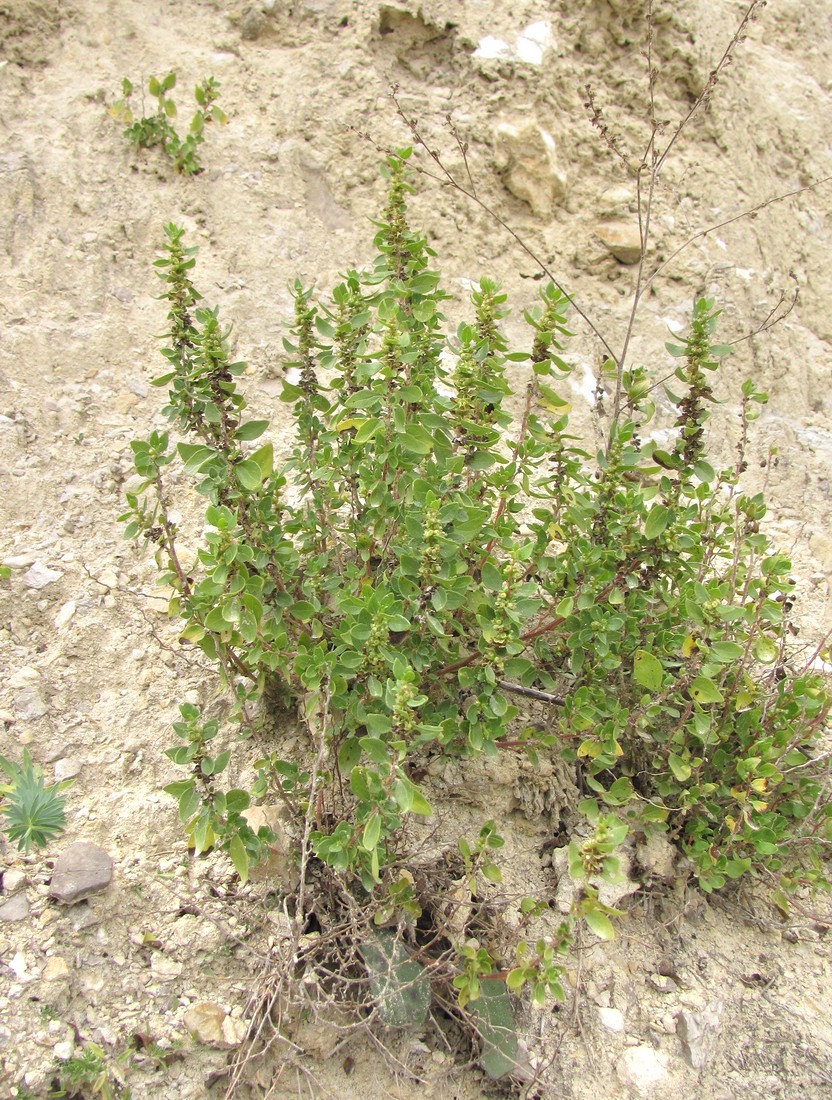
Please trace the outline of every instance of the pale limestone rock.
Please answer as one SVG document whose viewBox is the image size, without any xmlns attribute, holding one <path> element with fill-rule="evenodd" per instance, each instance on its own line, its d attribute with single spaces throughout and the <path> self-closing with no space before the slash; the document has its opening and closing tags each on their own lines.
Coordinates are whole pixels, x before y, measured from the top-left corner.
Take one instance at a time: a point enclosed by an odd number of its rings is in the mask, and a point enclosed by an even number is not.
<svg viewBox="0 0 832 1100">
<path fill-rule="evenodd" d="M 599 195 L 597 214 L 601 219 L 610 220 L 620 220 L 625 218 L 636 210 L 636 195 L 630 187 L 625 185 L 618 185 L 607 189 Z"/>
<path fill-rule="evenodd" d="M 638 1045 L 625 1050 L 616 1063 L 616 1072 L 622 1085 L 633 1090 L 641 1097 L 648 1097 L 668 1076 L 668 1056 L 662 1052 L 655 1050 L 650 1045 Z"/>
<path fill-rule="evenodd" d="M 26 885 L 27 881 L 27 877 L 25 872 L 16 868 L 4 871 L 2 878 L 2 883 L 3 893 L 10 896 Z"/>
<path fill-rule="evenodd" d="M 75 613 L 77 608 L 77 603 L 73 599 L 63 604 L 54 621 L 54 624 L 57 629 L 61 629 L 64 626 L 71 620 Z"/>
<path fill-rule="evenodd" d="M 202 1044 L 220 1049 L 234 1049 L 244 1040 L 249 1026 L 248 1021 L 231 1017 L 218 1005 L 212 1002 L 203 1001 L 192 1005 L 185 1014 L 184 1023 L 192 1037 Z"/>
<path fill-rule="evenodd" d="M 37 590 L 41 589 L 54 582 L 60 579 L 63 575 L 62 571 L 50 569 L 41 562 L 36 561 L 27 572 L 23 575 L 23 583 L 28 587 Z"/>
<path fill-rule="evenodd" d="M 611 254 L 620 262 L 627 265 L 632 265 L 638 263 L 641 257 L 642 251 L 641 239 L 638 224 L 626 222 L 609 222 L 596 225 L 594 232 Z"/>
<path fill-rule="evenodd" d="M 598 1007 L 598 1012 L 601 1023 L 607 1030 L 618 1033 L 623 1033 L 625 1029 L 625 1022 L 623 1014 L 617 1009 L 609 1007 Z"/>
<path fill-rule="evenodd" d="M 650 877 L 660 879 L 666 882 L 673 882 L 676 876 L 676 866 L 677 850 L 662 834 L 652 833 L 639 842 L 636 847 L 636 857 L 639 867 Z"/>
<path fill-rule="evenodd" d="M 702 1069 L 710 1059 L 714 1052 L 716 1041 L 722 1026 L 722 1002 L 714 1002 L 699 1012 L 683 1010 L 676 1015 L 676 1031 L 681 1041 L 685 1058 L 693 1069 Z"/>
<path fill-rule="evenodd" d="M 551 134 L 533 120 L 515 124 L 508 122 L 499 123 L 495 131 L 495 156 L 497 165 L 504 174 L 506 186 L 518 198 L 528 203 L 538 217 L 550 217 L 554 203 L 564 200 L 566 193 L 566 177 L 557 162 L 555 141 Z"/>
<path fill-rule="evenodd" d="M 42 972 L 41 977 L 43 981 L 50 982 L 65 980 L 70 977 L 70 970 L 67 962 L 62 956 L 51 956 L 47 961 Z"/>
</svg>

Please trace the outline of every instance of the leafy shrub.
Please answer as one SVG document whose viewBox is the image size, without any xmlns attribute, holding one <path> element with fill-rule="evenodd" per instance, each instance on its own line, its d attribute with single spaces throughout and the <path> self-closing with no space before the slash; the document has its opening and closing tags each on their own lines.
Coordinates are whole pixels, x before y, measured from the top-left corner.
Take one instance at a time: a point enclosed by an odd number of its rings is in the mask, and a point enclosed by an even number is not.
<svg viewBox="0 0 832 1100">
<path fill-rule="evenodd" d="M 820 881 L 820 857 L 831 830 L 826 768 L 818 748 L 830 702 L 823 683 L 790 652 L 791 565 L 760 530 L 766 503 L 740 489 L 747 429 L 766 397 L 749 381 L 743 386 L 738 461 L 719 471 L 708 461 L 704 433 L 718 361 L 728 350 L 712 342 L 718 314 L 711 300 L 697 301 L 688 337 L 668 347 L 680 362 L 666 396 L 676 413 L 674 441 L 665 451 L 646 435 L 657 383 L 643 367 L 616 373 L 620 408 L 597 455 L 569 434 L 567 296 L 550 284 L 526 316 L 531 348 L 511 352 L 500 330 L 507 298 L 489 278 L 472 293 L 472 318 L 447 339 L 440 278 L 427 243 L 406 221 L 407 151 L 387 160 L 388 198 L 375 240 L 379 255 L 368 272 L 347 271 L 326 301 L 297 284 L 283 400 L 291 406 L 296 438 L 288 458 L 278 462 L 265 420 L 248 420 L 218 310 L 204 305 L 191 280 L 195 250 L 184 247 L 184 230 L 169 224 L 159 270 L 168 304 L 167 370 L 154 384 L 169 388 L 165 415 L 181 440 L 162 430 L 132 444 L 141 485 L 128 495 L 127 537 L 152 542 L 186 640 L 199 646 L 234 688 L 240 717 L 249 723 L 266 692 L 294 699 L 314 741 L 309 761 L 264 758 L 254 792 L 215 790 L 228 756 L 208 757 L 203 743 L 217 731 L 192 708 L 183 708 L 182 746 L 169 754 L 193 774 L 170 788 L 199 850 L 216 840 L 227 848 L 243 878 L 263 843 L 241 816 L 250 799 L 274 790 L 305 825 L 312 855 L 339 875 L 347 889 L 404 913 L 417 906 L 405 875 L 407 817 L 432 814 L 413 765 L 435 754 L 561 753 L 579 767 L 591 836 L 570 848 L 570 874 L 584 883 L 573 914 L 602 936 L 612 935 L 611 911 L 598 902 L 593 882 L 619 873 L 614 853 L 628 832 L 662 831 L 681 848 L 706 891 L 751 873 L 787 886 Z M 167 468 L 175 462 L 206 500 L 204 537 L 195 559 L 183 560 Z M 508 986 L 560 994 L 558 957 L 569 947 L 568 925 L 557 943 L 522 944 Z M 475 941 L 461 947 L 455 984 L 461 1005 L 481 997 L 480 978 L 498 970 L 497 961 Z M 459 852 L 474 875 L 500 876 L 488 857 L 494 827 Z M 554 713 L 546 732 L 530 724 L 522 711 L 527 696 L 544 700 Z M 519 419 L 507 412 L 514 396 L 521 400 Z"/>
<path fill-rule="evenodd" d="M 197 151 L 204 140 L 205 127 L 213 121 L 224 125 L 228 119 L 215 102 L 219 94 L 219 83 L 211 76 L 195 87 L 194 96 L 197 106 L 186 135 L 181 137 L 170 120 L 177 116 L 176 104 L 168 94 L 176 85 L 176 72 L 170 72 L 161 81 L 154 77 L 149 77 L 148 92 L 156 101 L 156 112 L 139 119 L 135 118 L 130 102 L 134 89 L 132 82 L 124 77 L 122 84 L 122 96 L 110 110 L 111 117 L 126 125 L 124 136 L 139 149 L 161 147 L 179 173 L 187 175 L 197 174 L 203 170 Z"/>
</svg>

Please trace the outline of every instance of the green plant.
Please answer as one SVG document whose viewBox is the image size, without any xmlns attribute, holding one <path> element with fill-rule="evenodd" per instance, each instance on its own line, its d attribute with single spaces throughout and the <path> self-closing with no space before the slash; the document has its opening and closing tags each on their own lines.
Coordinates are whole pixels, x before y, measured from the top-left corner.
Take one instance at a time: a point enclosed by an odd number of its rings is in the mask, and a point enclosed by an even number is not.
<svg viewBox="0 0 832 1100">
<path fill-rule="evenodd" d="M 0 756 L 0 767 L 11 781 L 0 786 L 0 811 L 5 819 L 5 828 L 10 840 L 17 843 L 19 850 L 29 852 L 32 844 L 41 849 L 62 833 L 65 826 L 65 808 L 66 796 L 61 793 L 72 781 L 66 780 L 49 786 L 45 785 L 41 769 L 31 761 L 28 749 L 24 748 L 22 764 L 18 765 Z"/>
<path fill-rule="evenodd" d="M 218 309 L 206 307 L 191 280 L 195 253 L 171 224 L 157 265 L 168 307 L 167 369 L 154 383 L 169 390 L 165 414 L 177 437 L 161 430 L 132 445 L 141 485 L 127 496 L 126 535 L 154 546 L 163 581 L 175 590 L 170 611 L 182 620 L 182 637 L 216 662 L 223 681 L 233 688 L 237 717 L 248 735 L 268 716 L 263 700 L 293 698 L 310 737 L 309 756 L 285 760 L 277 750 L 260 761 L 254 790 L 221 792 L 215 782 L 230 752 L 208 756 L 206 745 L 218 732 L 193 706 L 174 729 L 182 743 L 167 754 L 192 777 L 165 788 L 177 798 L 197 851 L 218 835 L 244 878 L 263 838 L 256 838 L 240 816 L 250 799 L 277 794 L 299 838 L 301 911 L 311 866 L 328 870 L 335 895 L 358 902 L 377 925 L 396 922 L 412 936 L 427 895 L 410 866 L 409 819 L 431 817 L 432 807 L 418 780 L 422 764 L 432 756 L 559 752 L 574 763 L 592 797 L 580 805 L 593 833 L 571 845 L 568 868 L 579 886 L 572 912 L 555 939 L 537 938 L 515 950 L 514 967 L 472 935 L 455 946 L 455 963 L 434 966 L 482 1037 L 493 1068 L 512 1059 L 511 1036 L 499 1041 L 487 1011 L 474 1020 L 484 989 L 501 988 L 494 996 L 501 1037 L 509 990 L 562 996 L 560 961 L 580 921 L 604 939 L 619 912 L 598 900 L 597 879 L 615 879 L 616 850 L 628 835 L 658 830 L 673 840 L 689 858 L 693 872 L 706 891 L 748 874 L 778 883 L 781 890 L 824 884 L 821 859 L 832 836 L 826 760 L 818 751 L 830 700 L 823 683 L 790 648 L 793 583 L 788 562 L 761 532 L 763 497 L 744 494 L 740 483 L 749 424 L 766 397 L 749 381 L 742 386 L 737 462 L 717 471 L 707 456 L 704 428 L 714 398 L 711 380 L 726 349 L 712 342 L 718 313 L 709 299 L 696 302 L 688 336 L 668 346 L 680 362 L 665 397 L 673 412 L 673 441 L 665 450 L 647 435 L 658 383 L 646 368 L 610 367 L 618 399 L 605 444 L 595 455 L 570 434 L 569 405 L 563 394 L 569 301 L 553 284 L 525 314 L 531 338 L 527 351 L 509 351 L 500 327 L 507 298 L 491 279 L 472 292 L 472 318 L 445 337 L 444 294 L 426 239 L 408 226 L 406 150 L 385 163 L 389 198 L 375 238 L 378 256 L 370 271 L 347 271 L 326 301 L 297 284 L 283 398 L 295 425 L 294 449 L 281 465 L 264 420 L 245 420 L 246 401 L 236 385 L 245 365 L 232 359 Z M 382 939 L 362 955 L 382 1018 L 419 1012 L 398 994 L 416 978 L 405 948 Z M 196 556 L 183 560 L 183 539 L 172 509 L 173 463 L 206 499 L 204 536 Z M 474 898 L 479 877 L 496 882 L 500 871 L 487 855 L 500 844 L 492 821 L 476 843 L 459 842 L 463 880 Z M 554 736 L 531 737 L 521 708 L 527 695 L 553 708 Z M 519 394 L 521 414 L 512 420 L 507 399 Z"/>
<path fill-rule="evenodd" d="M 170 72 L 161 81 L 155 77 L 149 77 L 148 92 L 156 101 L 155 113 L 136 119 L 130 102 L 135 89 L 130 80 L 124 77 L 122 84 L 122 96 L 109 110 L 110 115 L 125 126 L 124 135 L 139 149 L 161 147 L 179 173 L 186 175 L 196 174 L 204 170 L 198 155 L 198 146 L 204 142 L 205 127 L 211 123 L 225 124 L 227 119 L 224 113 L 216 104 L 220 86 L 212 76 L 195 86 L 194 95 L 197 106 L 186 135 L 182 138 L 171 122 L 177 115 L 177 106 L 169 94 L 176 85 L 176 72 Z"/>
<path fill-rule="evenodd" d="M 678 840 L 707 889 L 756 867 L 810 879 L 830 814 L 812 752 L 829 705 L 821 680 L 789 658 L 790 564 L 758 529 L 766 505 L 738 489 L 742 463 L 717 473 L 705 456 L 703 427 L 712 397 L 709 380 L 724 349 L 710 343 L 717 316 L 711 301 L 698 302 L 689 337 L 669 349 L 683 360 L 667 398 L 677 409 L 675 443 L 667 451 L 640 437 L 654 409 L 645 370 L 624 372 L 622 410 L 606 450 L 591 457 L 568 436 L 568 405 L 556 388 L 571 370 L 561 355 L 568 301 L 551 285 L 526 317 L 533 334 L 531 352 L 509 352 L 499 330 L 506 297 L 487 279 L 473 294 L 474 320 L 457 329 L 454 370 L 443 367 L 442 292 L 425 240 L 407 227 L 405 155 L 389 159 L 389 202 L 376 239 L 380 254 L 370 273 L 349 272 L 324 306 L 298 285 L 285 398 L 292 406 L 298 441 L 285 467 L 275 467 L 272 442 L 249 447 L 267 431 L 267 421 L 247 421 L 235 380 L 245 367 L 230 361 L 217 310 L 199 307 L 182 230 L 168 226 L 166 254 L 158 263 L 169 305 L 168 371 L 155 383 L 170 387 L 166 416 L 192 440 L 171 448 L 167 432 L 132 445 L 143 487 L 128 497 L 127 536 L 153 540 L 188 641 L 197 643 L 235 685 L 241 715 L 275 679 L 298 700 L 349 787 L 333 828 L 315 828 L 311 839 L 317 856 L 372 891 L 408 814 L 430 815 L 430 805 L 407 769 L 424 752 L 499 754 L 518 718 L 522 690 L 539 689 L 559 699 L 559 749 L 577 761 L 599 804 L 622 808 L 632 828 L 659 828 Z M 207 501 L 205 542 L 195 562 L 180 563 L 163 472 L 176 459 Z M 507 365 L 529 364 L 521 421 L 507 437 Z M 742 389 L 742 423 L 747 425 L 764 396 L 749 381 Z"/>
<path fill-rule="evenodd" d="M 125 1055 L 118 1059 L 108 1056 L 104 1048 L 92 1042 L 86 1042 L 79 1052 L 60 1064 L 60 1072 L 49 1095 L 55 1098 L 77 1095 L 76 1090 L 81 1089 L 92 1097 L 99 1097 L 103 1100 L 129 1100 L 132 1091 L 126 1085 L 120 1062 L 125 1061 Z"/>
</svg>

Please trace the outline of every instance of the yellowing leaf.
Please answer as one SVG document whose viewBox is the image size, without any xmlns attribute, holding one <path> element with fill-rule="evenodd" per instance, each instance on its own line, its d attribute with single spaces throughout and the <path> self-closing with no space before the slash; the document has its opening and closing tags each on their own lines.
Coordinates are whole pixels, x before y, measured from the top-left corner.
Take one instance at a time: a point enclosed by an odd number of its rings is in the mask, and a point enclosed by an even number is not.
<svg viewBox="0 0 832 1100">
<path fill-rule="evenodd" d="M 722 694 L 715 684 L 703 676 L 699 676 L 693 681 L 690 691 L 691 695 L 695 702 L 701 705 L 705 705 L 724 702 L 724 698 Z"/>
<path fill-rule="evenodd" d="M 644 650 L 638 650 L 635 655 L 633 671 L 636 682 L 643 687 L 652 692 L 658 691 L 661 687 L 663 676 L 663 666 L 652 654 Z"/>
</svg>

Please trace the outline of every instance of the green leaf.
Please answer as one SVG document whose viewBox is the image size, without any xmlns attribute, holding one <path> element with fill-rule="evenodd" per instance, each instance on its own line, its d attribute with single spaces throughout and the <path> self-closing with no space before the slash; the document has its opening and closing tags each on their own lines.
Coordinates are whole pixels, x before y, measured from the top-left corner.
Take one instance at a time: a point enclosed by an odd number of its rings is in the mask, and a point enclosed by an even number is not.
<svg viewBox="0 0 832 1100">
<path fill-rule="evenodd" d="M 657 503 L 650 511 L 646 521 L 644 534 L 648 540 L 652 540 L 656 538 L 667 528 L 672 516 L 672 510 L 663 505 Z"/>
<path fill-rule="evenodd" d="M 684 782 L 690 778 L 692 770 L 689 764 L 684 761 L 676 754 L 671 752 L 668 758 L 668 764 L 675 778 L 680 782 Z"/>
<path fill-rule="evenodd" d="M 710 656 L 719 663 L 730 663 L 742 657 L 744 650 L 738 643 L 723 641 L 721 642 L 713 642 L 710 647 Z"/>
<path fill-rule="evenodd" d="M 268 429 L 270 421 L 266 420 L 257 420 L 255 421 L 250 421 L 240 426 L 234 434 L 234 439 L 242 441 L 252 441 L 257 439 Z"/>
<path fill-rule="evenodd" d="M 196 474 L 212 459 L 216 456 L 216 452 L 207 446 L 179 443 L 177 447 L 178 452 L 184 463 L 184 472 L 190 475 Z"/>
<path fill-rule="evenodd" d="M 241 813 L 249 807 L 251 803 L 251 797 L 246 791 L 239 789 L 232 789 L 226 793 L 226 810 L 230 813 Z"/>
<path fill-rule="evenodd" d="M 249 865 L 249 856 L 246 848 L 238 833 L 231 840 L 229 847 L 229 855 L 243 885 L 247 883 L 248 879 Z"/>
<path fill-rule="evenodd" d="M 358 444 L 364 444 L 374 437 L 382 426 L 382 420 L 378 418 L 372 418 L 363 421 L 353 437 L 353 441 Z"/>
<path fill-rule="evenodd" d="M 252 457 L 234 466 L 235 474 L 240 485 L 245 491 L 254 491 L 259 488 L 263 480 L 263 475 L 260 466 Z"/>
<path fill-rule="evenodd" d="M 714 683 L 710 680 L 703 676 L 698 676 L 691 685 L 690 693 L 695 702 L 701 705 L 720 703 L 724 701 L 723 695 Z"/>
<path fill-rule="evenodd" d="M 498 592 L 502 588 L 503 580 L 501 572 L 495 565 L 487 561 L 483 563 L 481 572 L 482 582 L 485 587 L 491 591 Z"/>
<path fill-rule="evenodd" d="M 426 817 L 432 815 L 432 807 L 416 785 L 405 776 L 400 774 L 394 788 L 396 800 L 402 812 L 407 812 Z"/>
<path fill-rule="evenodd" d="M 397 434 L 396 441 L 408 452 L 419 455 L 427 455 L 432 451 L 434 444 L 432 436 L 424 429 L 416 425 L 412 425 L 404 431 Z"/>
<path fill-rule="evenodd" d="M 652 692 L 656 692 L 661 688 L 664 670 L 660 661 L 646 650 L 638 650 L 635 655 L 633 668 L 635 681 L 641 686 Z"/>
<path fill-rule="evenodd" d="M 410 293 L 423 294 L 429 294 L 438 286 L 440 275 L 436 272 L 423 272 L 408 281 L 407 288 Z"/>
<path fill-rule="evenodd" d="M 774 664 L 778 658 L 780 650 L 778 645 L 771 639 L 765 636 L 760 636 L 755 641 L 753 647 L 753 652 L 756 659 L 764 664 Z"/>
<path fill-rule="evenodd" d="M 622 776 L 615 780 L 609 789 L 602 794 L 602 800 L 609 805 L 622 805 L 629 801 L 635 797 L 635 791 L 629 777 Z"/>
<path fill-rule="evenodd" d="M 340 771 L 344 775 L 351 773 L 353 768 L 357 765 L 361 755 L 361 747 L 357 738 L 352 737 L 348 737 L 340 746 L 338 754 L 338 763 Z"/>
<path fill-rule="evenodd" d="M 589 907 L 583 914 L 586 922 L 591 931 L 601 939 L 607 941 L 612 941 L 615 936 L 614 928 L 608 916 L 599 910 L 593 907 Z"/>
<path fill-rule="evenodd" d="M 360 740 L 361 747 L 370 759 L 377 764 L 385 764 L 389 762 L 390 752 L 386 743 L 378 738 L 372 737 L 362 737 Z"/>
<path fill-rule="evenodd" d="M 256 463 L 260 470 L 262 481 L 271 476 L 274 466 L 274 451 L 272 443 L 267 443 L 252 453 L 248 461 Z"/>
<path fill-rule="evenodd" d="M 365 850 L 370 851 L 376 850 L 380 837 L 382 821 L 379 813 L 377 810 L 372 813 L 365 826 L 363 831 L 361 843 Z"/>
<path fill-rule="evenodd" d="M 301 600 L 295 603 L 288 609 L 288 613 L 294 618 L 302 622 L 310 620 L 316 613 L 314 606 L 307 601 Z"/>
<path fill-rule="evenodd" d="M 481 870 L 483 875 L 486 880 L 493 883 L 498 884 L 502 882 L 502 875 L 500 869 L 496 864 L 490 863 L 483 863 Z"/>
</svg>

